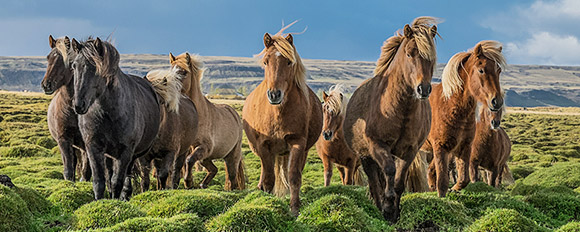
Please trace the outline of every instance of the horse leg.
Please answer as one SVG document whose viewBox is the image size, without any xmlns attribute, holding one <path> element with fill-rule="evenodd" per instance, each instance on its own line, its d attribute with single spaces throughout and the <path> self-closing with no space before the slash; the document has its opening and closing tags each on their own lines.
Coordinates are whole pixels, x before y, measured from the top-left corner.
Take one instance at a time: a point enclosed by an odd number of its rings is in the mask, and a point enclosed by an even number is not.
<svg viewBox="0 0 580 232">
<path fill-rule="evenodd" d="M 291 211 L 294 216 L 298 216 L 300 207 L 300 200 L 299 195 L 302 182 L 302 172 L 306 162 L 307 154 L 305 147 L 306 142 L 305 139 L 299 139 L 297 140 L 287 142 L 290 146 L 289 159 L 289 166 L 288 173 L 290 188 L 290 205 Z"/>
<path fill-rule="evenodd" d="M 436 191 L 436 183 L 437 177 L 436 172 L 436 168 L 435 163 L 433 158 L 429 165 L 428 170 L 428 179 L 429 191 Z"/>
<path fill-rule="evenodd" d="M 212 179 L 214 178 L 218 171 L 218 168 L 216 167 L 211 159 L 206 159 L 201 162 L 201 163 L 207 170 L 207 174 L 200 185 L 201 188 L 203 189 L 207 188 Z"/>
<path fill-rule="evenodd" d="M 381 200 L 384 188 L 385 183 L 384 176 L 380 170 L 379 166 L 373 158 L 369 156 L 361 156 L 361 162 L 363 169 L 366 174 L 368 178 L 369 190 L 372 198 L 377 208 L 381 209 Z"/>
<path fill-rule="evenodd" d="M 150 184 L 150 168 L 147 161 L 145 157 L 141 157 L 135 161 L 135 163 L 139 172 L 141 178 L 141 182 L 140 184 L 141 188 L 141 192 L 144 192 L 149 190 Z"/>
<path fill-rule="evenodd" d="M 489 181 L 491 186 L 496 187 L 498 187 L 498 178 L 500 169 L 501 168 L 497 166 L 493 168 L 491 172 L 491 176 Z"/>
<path fill-rule="evenodd" d="M 129 201 L 133 191 L 132 179 L 133 169 L 135 159 L 131 159 L 124 172 L 123 173 L 125 174 L 124 179 L 122 190 L 119 198 L 125 201 Z"/>
<path fill-rule="evenodd" d="M 341 184 L 342 182 L 344 186 L 346 182 L 345 177 L 346 174 L 344 173 L 346 172 L 345 167 L 337 165 L 337 170 L 339 171 L 339 175 L 341 179 Z"/>
<path fill-rule="evenodd" d="M 445 197 L 448 190 L 449 184 L 449 159 L 448 152 L 440 148 L 436 148 L 438 149 L 434 149 L 434 154 L 433 161 L 436 173 L 436 187 L 439 197 Z"/>
<path fill-rule="evenodd" d="M 352 160 L 350 160 L 350 161 L 346 166 L 344 169 L 345 170 L 344 173 L 343 184 L 346 185 L 354 185 L 355 174 L 356 168 L 356 162 Z"/>
<path fill-rule="evenodd" d="M 470 174 L 470 178 L 472 183 L 474 183 L 480 181 L 480 178 L 479 173 L 480 175 L 479 168 L 480 161 L 476 158 L 477 156 L 477 154 L 473 154 L 471 158 L 470 159 L 470 168 L 469 166 Z"/>
<path fill-rule="evenodd" d="M 170 188 L 173 189 L 177 189 L 179 186 L 180 181 L 181 177 L 180 174 L 182 169 L 187 155 L 186 156 L 187 153 L 179 155 L 174 159 L 171 175 L 171 183 Z"/>
<path fill-rule="evenodd" d="M 452 188 L 453 190 L 458 191 L 466 187 L 469 183 L 469 168 L 470 160 L 469 162 L 471 146 L 464 145 L 462 150 L 460 149 L 457 157 L 455 158 L 458 175 L 457 181 L 456 183 Z"/>
<path fill-rule="evenodd" d="M 224 159 L 226 167 L 226 177 L 225 190 L 232 190 L 239 189 L 240 186 L 238 186 L 237 177 L 238 171 L 242 157 L 241 152 L 241 143 L 238 143 L 230 152 Z"/>
<path fill-rule="evenodd" d="M 105 161 L 105 172 L 107 191 L 109 192 L 109 196 L 113 195 L 112 194 L 112 186 L 111 181 L 113 174 L 113 170 L 114 160 L 111 158 L 107 156 L 106 155 L 104 159 Z"/>
<path fill-rule="evenodd" d="M 62 138 L 64 139 L 59 139 L 58 145 L 61 153 L 61 157 L 64 165 L 63 175 L 65 180 L 73 181 L 74 183 L 75 179 L 75 171 L 76 167 L 77 159 L 75 151 L 76 149 L 71 145 L 73 144 L 67 140 L 69 139 Z"/>
<path fill-rule="evenodd" d="M 169 177 L 169 173 L 170 173 L 175 155 L 175 153 L 173 152 L 169 152 L 160 160 L 154 160 L 157 171 L 157 189 L 159 190 L 163 189 L 167 189 L 167 181 Z"/>
<path fill-rule="evenodd" d="M 113 174 L 111 178 L 112 195 L 110 196 L 114 199 L 120 199 L 122 190 L 125 183 L 125 176 L 131 170 L 128 170 L 129 166 L 132 162 L 132 153 L 128 148 L 124 148 L 119 154 L 117 159 L 113 161 Z"/>
<path fill-rule="evenodd" d="M 333 173 L 333 163 L 325 156 L 324 155 L 322 159 L 324 170 L 324 186 L 329 186 L 330 184 Z M 341 176 L 342 178 L 342 175 Z"/>
<path fill-rule="evenodd" d="M 262 146 L 255 153 L 260 157 L 261 161 L 261 173 L 259 183 L 257 187 L 263 191 L 270 193 L 272 193 L 275 184 L 275 180 L 274 165 L 274 157 L 266 148 Z"/>
<path fill-rule="evenodd" d="M 91 168 L 92 173 L 93 185 L 94 196 L 96 200 L 102 199 L 104 196 L 106 179 L 105 175 L 106 171 L 105 162 L 105 157 L 104 152 L 98 150 L 98 149 L 91 147 L 87 148 L 87 156 L 89 160 Z"/>
<path fill-rule="evenodd" d="M 91 177 L 92 174 L 89 160 L 85 151 L 81 149 L 77 149 L 77 153 L 78 151 L 80 154 L 82 164 L 81 173 L 81 177 L 80 181 L 90 181 Z"/>
<path fill-rule="evenodd" d="M 385 144 L 371 143 L 371 155 L 378 164 L 382 171 L 385 180 L 384 193 L 381 200 L 381 210 L 384 218 L 388 221 L 393 222 L 393 223 L 397 221 L 399 214 L 399 210 L 396 204 L 396 200 L 397 198 L 395 190 L 395 178 L 396 170 L 395 163 L 393 159 L 393 155 L 384 148 Z"/>
<path fill-rule="evenodd" d="M 206 157 L 207 151 L 204 146 L 199 146 L 194 149 L 194 150 L 192 154 L 188 156 L 185 163 L 186 167 L 184 179 L 185 188 L 189 189 L 193 188 L 193 178 L 192 173 L 194 166 L 195 162 L 200 160 Z"/>
<path fill-rule="evenodd" d="M 395 186 L 395 192 L 397 195 L 396 203 L 397 210 L 400 204 L 400 200 L 402 195 L 405 190 L 405 186 L 408 176 L 408 172 L 409 168 L 413 162 L 417 153 L 415 149 L 410 149 L 404 156 L 405 159 L 397 159 L 396 162 Z"/>
</svg>

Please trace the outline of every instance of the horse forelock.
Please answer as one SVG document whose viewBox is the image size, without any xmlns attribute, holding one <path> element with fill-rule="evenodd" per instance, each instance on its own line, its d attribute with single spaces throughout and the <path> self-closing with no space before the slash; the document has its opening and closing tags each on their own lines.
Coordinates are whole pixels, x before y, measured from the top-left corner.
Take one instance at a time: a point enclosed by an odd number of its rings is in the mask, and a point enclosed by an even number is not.
<svg viewBox="0 0 580 232">
<path fill-rule="evenodd" d="M 64 62 L 65 67 L 68 68 L 69 68 L 71 63 L 73 63 L 68 59 L 73 57 L 72 56 L 72 55 L 68 53 L 72 53 L 72 49 L 70 49 L 70 42 L 66 40 L 64 39 L 66 38 L 59 38 L 57 39 L 56 40 L 56 47 L 55 47 L 57 50 L 61 55 Z"/>
<path fill-rule="evenodd" d="M 119 64 L 120 56 L 117 50 L 111 43 L 104 41 L 101 42 L 102 46 L 102 55 L 98 50 L 98 49 L 92 39 L 90 39 L 83 43 L 82 48 L 79 53 L 92 64 L 95 65 L 97 75 L 104 77 L 108 79 L 114 77 L 120 70 Z"/>
<path fill-rule="evenodd" d="M 166 106 L 170 111 L 174 112 L 178 112 L 181 95 L 182 84 L 181 80 L 183 76 L 178 74 L 178 70 L 177 67 L 173 67 L 168 70 L 153 70 L 148 73 L 146 77 L 154 88 L 156 92 L 163 100 Z"/>
<path fill-rule="evenodd" d="M 188 63 L 187 57 L 187 53 L 183 53 L 176 57 L 173 64 L 174 67 L 178 67 L 183 69 L 189 73 L 189 75 L 192 79 L 191 83 L 191 87 L 195 87 L 197 84 L 199 89 L 202 81 L 204 73 L 205 69 L 202 60 L 200 56 L 196 54 L 190 54 L 190 59 Z M 183 78 L 188 78 L 187 76 Z"/>
<path fill-rule="evenodd" d="M 329 90 L 329 94 L 327 99 L 325 100 L 324 104 L 328 105 L 330 109 L 342 116 L 344 115 L 346 111 L 346 107 L 348 100 L 344 95 L 344 86 L 341 84 L 336 84 L 338 85 L 331 86 Z"/>
</svg>

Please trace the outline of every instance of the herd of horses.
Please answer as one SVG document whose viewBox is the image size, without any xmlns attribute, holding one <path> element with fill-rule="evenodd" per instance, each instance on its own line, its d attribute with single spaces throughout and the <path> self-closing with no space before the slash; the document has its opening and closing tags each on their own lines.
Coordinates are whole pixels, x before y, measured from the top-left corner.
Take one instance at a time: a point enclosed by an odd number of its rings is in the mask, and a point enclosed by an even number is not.
<svg viewBox="0 0 580 232">
<path fill-rule="evenodd" d="M 341 85 L 333 86 L 328 93 L 324 91 L 322 103 L 306 83 L 306 69 L 296 49 L 292 34 L 284 32 L 292 23 L 273 35 L 266 33 L 263 38 L 264 48 L 258 55 L 264 69 L 264 79 L 246 98 L 241 118 L 231 106 L 213 103 L 204 96 L 200 84 L 205 69 L 199 57 L 185 53 L 178 56 L 169 55 L 171 68 L 151 71 L 144 78 L 123 73 L 119 66 L 120 54 L 110 42 L 92 38 L 80 42 L 75 39 L 49 37 L 48 67 L 42 85 L 46 94 L 55 93 L 48 109 L 48 123 L 51 135 L 58 143 L 64 165 L 65 180 L 75 181 L 77 165 L 82 180 L 92 180 L 95 199 L 103 199 L 107 188 L 112 198 L 129 199 L 132 193 L 131 176 L 135 173 L 141 176 L 142 191 L 149 189 L 151 172 L 154 166 L 158 189 L 176 189 L 183 177 L 186 188 L 193 188 L 192 170 L 197 162 L 208 171 L 199 187 L 206 188 L 219 170 L 212 161 L 223 158 L 226 168 L 225 190 L 245 189 L 244 161 L 241 150 L 243 131 L 247 134 L 250 149 L 261 159 L 261 173 L 258 189 L 279 195 L 290 194 L 290 209 L 295 216 L 299 213 L 302 175 L 309 149 L 315 145 L 324 166 L 324 185 L 328 186 L 336 163 L 343 184 L 369 185 L 370 196 L 387 221 L 398 221 L 400 198 L 405 191 L 437 191 L 440 198 L 446 195 L 450 181 L 450 163 L 457 166 L 457 181 L 451 190 L 460 190 L 468 184 L 479 180 L 479 166 L 487 171 L 487 182 L 494 186 L 500 185 L 512 144 L 500 125 L 504 107 L 504 98 L 499 81 L 500 73 L 506 66 L 501 43 L 494 41 L 481 41 L 468 51 L 455 54 L 445 66 L 440 84 L 431 84 L 436 62 L 437 18 L 420 16 L 385 41 L 372 78 L 363 82 L 348 100 Z M 361 164 L 367 179 L 362 177 Z"/>
</svg>

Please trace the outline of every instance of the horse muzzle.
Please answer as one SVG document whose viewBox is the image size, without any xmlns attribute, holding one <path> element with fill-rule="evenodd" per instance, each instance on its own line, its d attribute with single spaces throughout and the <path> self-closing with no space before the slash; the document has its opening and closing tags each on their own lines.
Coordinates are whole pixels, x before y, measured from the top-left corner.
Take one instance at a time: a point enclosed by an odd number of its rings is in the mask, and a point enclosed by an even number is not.
<svg viewBox="0 0 580 232">
<path fill-rule="evenodd" d="M 499 120 L 491 120 L 491 129 L 495 130 L 499 128 L 500 127 L 501 121 Z"/>
<path fill-rule="evenodd" d="M 273 105 L 277 105 L 281 104 L 281 103 L 283 99 L 283 92 L 279 90 L 267 90 L 267 95 L 269 103 Z"/>
<path fill-rule="evenodd" d="M 55 91 L 53 87 L 53 86 L 52 82 L 45 82 L 47 83 L 42 83 L 42 87 L 44 91 L 44 92 L 46 95 L 50 95 L 54 93 Z"/>
<path fill-rule="evenodd" d="M 82 115 L 86 113 L 87 113 L 88 109 L 88 104 L 86 102 L 82 101 L 75 101 L 74 104 L 74 110 L 76 114 Z"/>
<path fill-rule="evenodd" d="M 332 131 L 328 130 L 327 130 L 323 132 L 323 138 L 328 141 L 330 141 L 332 139 L 333 133 Z"/>
<path fill-rule="evenodd" d="M 428 99 L 428 98 L 430 94 L 432 89 L 430 84 L 421 84 L 419 85 L 418 85 L 416 90 L 419 97 L 419 98 L 423 100 Z"/>
</svg>

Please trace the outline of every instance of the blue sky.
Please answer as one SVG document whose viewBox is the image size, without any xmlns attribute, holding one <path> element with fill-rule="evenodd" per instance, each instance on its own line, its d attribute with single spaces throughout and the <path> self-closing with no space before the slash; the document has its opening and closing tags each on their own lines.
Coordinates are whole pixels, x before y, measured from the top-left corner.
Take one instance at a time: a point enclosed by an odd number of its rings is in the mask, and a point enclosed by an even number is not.
<svg viewBox="0 0 580 232">
<path fill-rule="evenodd" d="M 139 1 L 105 0 L 94 1 L 82 0 L 61 0 L 41 1 L 19 0 L 0 0 L 1 5 L 0 12 L 0 56 L 29 56 L 46 55 L 49 50 L 47 39 L 48 35 L 82 38 L 92 35 L 105 37 L 114 31 L 115 44 L 121 53 L 142 53 L 165 54 L 169 52 L 179 53 L 187 51 L 206 56 L 240 56 L 249 57 L 263 49 L 262 37 L 265 32 L 276 33 L 284 22 L 288 23 L 300 19 L 289 31 L 298 32 L 308 27 L 306 33 L 295 36 L 295 44 L 302 57 L 312 59 L 357 60 L 376 61 L 383 41 L 418 16 L 426 15 L 439 17 L 445 20 L 438 28 L 443 38 L 438 41 L 438 62 L 445 62 L 456 52 L 467 50 L 480 40 L 494 39 L 502 42 L 510 64 L 535 64 L 580 65 L 580 28 L 580 0 L 538 0 L 437 1 L 432 0 L 416 1 L 359 1 L 347 0 L 266 1 L 184 0 L 160 1 L 143 0 Z"/>
</svg>

